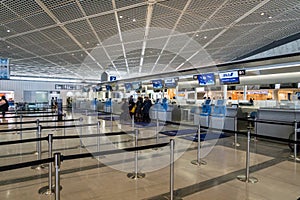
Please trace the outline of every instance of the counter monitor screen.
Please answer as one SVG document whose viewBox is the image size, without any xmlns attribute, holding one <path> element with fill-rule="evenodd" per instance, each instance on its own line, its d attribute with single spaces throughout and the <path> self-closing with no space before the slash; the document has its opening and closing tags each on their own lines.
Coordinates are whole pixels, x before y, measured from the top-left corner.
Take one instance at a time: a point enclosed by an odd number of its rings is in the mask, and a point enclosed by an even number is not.
<svg viewBox="0 0 300 200">
<path fill-rule="evenodd" d="M 209 73 L 205 74 L 201 74 L 197 75 L 198 82 L 200 86 L 215 85 L 215 78 L 214 73 Z"/>
<path fill-rule="evenodd" d="M 153 80 L 152 79 L 153 89 L 162 89 L 163 87 L 163 83 L 161 79 L 157 80 Z"/>
<path fill-rule="evenodd" d="M 239 78 L 238 71 L 229 71 L 227 72 L 219 73 L 220 84 L 224 85 L 231 84 L 239 84 L 240 82 Z"/>
</svg>

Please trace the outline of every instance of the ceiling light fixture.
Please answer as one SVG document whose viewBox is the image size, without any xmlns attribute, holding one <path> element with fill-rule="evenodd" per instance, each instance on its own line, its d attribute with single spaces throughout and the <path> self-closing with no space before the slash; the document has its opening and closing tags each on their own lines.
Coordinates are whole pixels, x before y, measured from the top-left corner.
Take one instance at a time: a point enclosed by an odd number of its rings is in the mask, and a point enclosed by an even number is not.
<svg viewBox="0 0 300 200">
<path fill-rule="evenodd" d="M 121 15 L 118 17 L 121 19 L 124 17 Z"/>
<path fill-rule="evenodd" d="M 136 19 L 135 18 L 131 21 L 136 22 Z"/>
<path fill-rule="evenodd" d="M 12 32 L 8 29 L 7 32 L 8 33 Z"/>
<path fill-rule="evenodd" d="M 270 19 L 272 19 L 272 16 L 267 17 Z"/>
<path fill-rule="evenodd" d="M 260 15 L 262 16 L 266 14 L 264 13 L 263 11 Z"/>
<path fill-rule="evenodd" d="M 204 36 L 204 39 L 207 39 L 207 36 Z"/>
</svg>

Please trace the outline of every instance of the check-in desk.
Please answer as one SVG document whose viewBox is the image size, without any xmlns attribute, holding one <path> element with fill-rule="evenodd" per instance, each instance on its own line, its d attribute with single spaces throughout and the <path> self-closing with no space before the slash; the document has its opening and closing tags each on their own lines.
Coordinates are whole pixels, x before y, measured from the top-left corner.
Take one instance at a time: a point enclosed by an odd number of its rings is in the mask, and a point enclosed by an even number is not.
<svg viewBox="0 0 300 200">
<path fill-rule="evenodd" d="M 237 131 L 237 121 L 236 119 L 238 108 L 228 107 L 227 106 L 226 111 L 224 125 L 224 130 L 226 130 Z"/>
<path fill-rule="evenodd" d="M 158 120 L 163 121 L 172 121 L 172 111 L 173 107 L 169 106 L 167 111 L 165 110 L 164 109 L 161 105 L 162 104 L 157 104 L 153 105 L 150 109 L 150 111 L 149 114 L 151 119 L 157 119 L 158 117 Z"/>
<path fill-rule="evenodd" d="M 293 109 L 271 108 L 260 108 L 262 109 L 258 109 L 257 116 L 257 120 L 260 121 L 271 121 L 286 122 L 291 123 L 295 121 L 299 121 L 300 119 L 300 110 Z M 256 125 L 256 133 L 260 135 L 264 135 L 269 136 L 281 138 L 288 139 L 290 134 L 295 132 L 294 131 L 294 126 L 281 124 L 275 124 L 261 123 L 257 122 Z"/>
</svg>

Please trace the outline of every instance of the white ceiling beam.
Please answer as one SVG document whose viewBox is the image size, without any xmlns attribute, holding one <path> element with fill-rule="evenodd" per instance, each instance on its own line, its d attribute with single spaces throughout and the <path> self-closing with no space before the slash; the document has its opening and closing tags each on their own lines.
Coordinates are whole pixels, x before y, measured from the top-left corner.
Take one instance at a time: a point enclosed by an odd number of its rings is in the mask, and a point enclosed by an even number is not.
<svg viewBox="0 0 300 200">
<path fill-rule="evenodd" d="M 161 56 L 163 52 L 166 48 L 169 43 L 170 40 L 178 25 L 185 12 L 189 6 L 191 4 L 192 0 L 188 0 L 185 6 L 182 11 L 179 12 L 181 12 L 180 15 L 177 20 L 171 32 L 168 37 L 166 42 L 163 47 L 155 63 L 152 68 L 151 72 L 152 74 L 154 70 L 158 63 Z M 160 3 L 159 5 L 161 5 Z"/>
<path fill-rule="evenodd" d="M 122 33 L 120 25 L 119 18 L 117 11 L 115 0 L 112 0 L 113 9 L 114 9 L 115 18 L 117 23 L 117 27 L 119 35 L 119 38 L 121 43 L 120 43 L 122 47 L 123 55 L 124 58 L 127 71 L 128 74 L 129 72 L 128 60 L 127 60 L 125 47 L 123 41 Z"/>
<path fill-rule="evenodd" d="M 154 4 L 157 3 L 153 0 L 148 0 L 148 4 L 147 11 L 146 19 L 145 32 L 143 40 L 141 55 L 139 70 L 139 73 L 143 72 L 142 71 L 142 67 L 143 65 L 145 52 L 147 44 L 147 40 L 149 35 L 150 26 L 152 17 Z"/>
<path fill-rule="evenodd" d="M 254 12 L 270 1 L 271 0 L 265 0 L 261 2 L 247 12 L 245 13 L 240 17 L 230 24 L 230 25 L 226 27 L 214 37 L 203 46 L 203 50 L 204 49 L 210 44 L 213 42 L 236 24 L 242 20 L 247 17 Z M 193 58 L 196 54 L 197 53 L 198 53 L 202 50 L 200 50 L 198 51 L 186 60 L 187 61 L 183 63 L 176 68 L 176 70 L 178 70 L 187 62 Z M 220 8 L 224 5 L 223 3 Z M 216 13 L 215 11 L 214 13 Z"/>
</svg>

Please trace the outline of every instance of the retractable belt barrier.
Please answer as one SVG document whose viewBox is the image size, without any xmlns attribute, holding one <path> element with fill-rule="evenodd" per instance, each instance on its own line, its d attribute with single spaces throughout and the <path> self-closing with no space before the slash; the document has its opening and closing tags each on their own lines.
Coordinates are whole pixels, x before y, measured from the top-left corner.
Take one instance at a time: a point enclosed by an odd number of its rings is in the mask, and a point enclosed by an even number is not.
<svg viewBox="0 0 300 200">
<path fill-rule="evenodd" d="M 7 116 L 4 118 L 20 118 L 20 117 L 24 118 L 28 118 L 41 117 L 54 117 L 63 116 L 58 114 L 57 114 L 55 115 L 31 115 L 29 116 L 25 115 L 11 116 Z"/>
<path fill-rule="evenodd" d="M 113 150 L 109 150 L 100 152 L 86 153 L 78 154 L 63 156 L 62 157 L 61 161 L 71 160 L 76 159 L 91 157 L 94 155 L 96 156 L 103 155 L 107 155 L 118 154 L 124 152 L 124 151 L 129 152 L 139 151 L 144 150 L 151 149 L 155 147 L 163 147 L 169 145 L 169 142 L 165 143 L 162 143 L 158 144 L 148 145 L 133 147 L 126 148 Z M 29 167 L 36 165 L 47 164 L 45 163 L 53 162 L 54 160 L 53 156 L 52 158 L 49 158 L 32 161 L 20 163 L 9 165 L 4 166 L 0 166 L 0 170 L 1 172 L 6 171 L 16 170 L 17 169 Z"/>
</svg>

